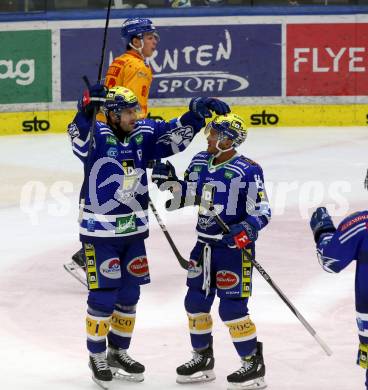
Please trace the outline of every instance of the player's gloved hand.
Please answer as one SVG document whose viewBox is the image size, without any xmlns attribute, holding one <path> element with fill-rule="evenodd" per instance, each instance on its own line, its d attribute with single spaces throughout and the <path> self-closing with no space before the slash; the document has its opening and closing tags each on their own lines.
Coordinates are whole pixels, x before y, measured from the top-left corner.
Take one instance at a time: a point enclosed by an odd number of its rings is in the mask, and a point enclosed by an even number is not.
<svg viewBox="0 0 368 390">
<path fill-rule="evenodd" d="M 364 184 L 365 189 L 367 189 L 368 191 L 368 168 L 367 171 Z"/>
<path fill-rule="evenodd" d="M 197 118 L 201 119 L 213 117 L 211 111 L 214 111 L 218 115 L 222 115 L 226 114 L 230 112 L 230 108 L 226 103 L 221 100 L 214 98 L 206 98 L 199 97 L 195 98 L 192 98 L 189 105 L 189 110 L 193 112 Z"/>
<path fill-rule="evenodd" d="M 166 161 L 166 163 L 159 162 L 154 165 L 151 177 L 152 181 L 162 190 L 166 190 L 168 188 L 165 188 L 161 187 L 163 183 L 165 183 L 168 181 L 177 181 L 179 180 L 177 176 L 175 171 L 175 167 L 168 161 Z"/>
<path fill-rule="evenodd" d="M 104 103 L 106 99 L 107 89 L 104 85 L 99 84 L 95 84 L 85 91 L 82 97 L 78 102 L 78 110 L 83 111 L 87 114 L 91 115 L 95 108 L 97 112 Z"/>
<path fill-rule="evenodd" d="M 334 232 L 337 230 L 336 229 L 330 215 L 325 207 L 319 207 L 313 212 L 310 222 L 310 226 L 313 232 L 315 241 L 317 244 L 322 234 Z"/>
<path fill-rule="evenodd" d="M 226 243 L 229 247 L 241 249 L 245 247 L 252 242 L 256 241 L 258 237 L 258 232 L 256 228 L 244 220 L 243 222 L 229 226 L 230 232 L 223 235 L 222 241 Z"/>
</svg>

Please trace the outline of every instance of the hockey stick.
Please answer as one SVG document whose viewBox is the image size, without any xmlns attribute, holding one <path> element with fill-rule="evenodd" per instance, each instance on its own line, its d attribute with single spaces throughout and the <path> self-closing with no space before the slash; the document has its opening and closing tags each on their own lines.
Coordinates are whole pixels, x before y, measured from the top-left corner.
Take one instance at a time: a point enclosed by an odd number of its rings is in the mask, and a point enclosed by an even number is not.
<svg viewBox="0 0 368 390">
<path fill-rule="evenodd" d="M 314 338 L 322 348 L 328 356 L 332 356 L 332 351 L 324 341 L 318 336 L 316 332 L 303 316 L 289 300 L 271 278 L 260 264 L 254 259 L 249 255 L 247 251 L 243 249 L 242 251 L 245 256 L 249 262 L 251 262 L 261 275 L 274 290 L 289 308 L 307 330 Z M 220 226 L 224 233 L 229 233 L 230 229 L 222 219 L 216 212 L 212 205 L 209 209 L 210 213 L 211 212 L 219 226 Z"/>
<path fill-rule="evenodd" d="M 86 163 L 84 167 L 84 179 L 81 192 L 80 204 L 79 221 L 81 221 L 82 217 L 83 210 L 85 205 L 86 193 L 86 181 L 89 177 L 89 169 L 88 169 L 93 146 L 94 130 L 96 122 L 97 108 L 93 107 L 92 121 L 89 132 L 89 142 Z M 101 83 L 102 76 L 102 72 L 104 61 L 106 48 L 107 34 L 109 23 L 112 0 L 108 0 L 108 4 L 104 32 L 102 47 L 101 52 L 101 57 L 99 65 L 98 74 L 98 83 Z M 88 285 L 86 283 L 78 273 L 78 269 L 82 269 L 78 263 L 74 261 L 74 257 L 78 254 L 73 254 L 73 260 L 69 263 L 63 264 L 64 269 L 80 282 L 86 286 Z M 83 80 L 84 80 L 88 88 L 90 88 L 90 84 L 88 78 L 85 76 L 83 76 Z"/>
<path fill-rule="evenodd" d="M 164 234 L 180 265 L 183 269 L 187 270 L 189 262 L 181 256 L 166 227 L 159 215 L 157 210 L 152 201 L 150 197 L 149 198 L 149 205 L 161 229 Z"/>
<path fill-rule="evenodd" d="M 87 156 L 87 162 L 85 166 L 84 182 L 82 187 L 83 189 L 83 195 L 81 198 L 81 207 L 82 213 L 84 207 L 86 196 L 86 186 L 85 181 L 88 180 L 89 173 L 88 169 L 93 146 L 94 130 L 96 122 L 97 108 L 94 106 L 93 111 L 92 122 L 90 128 L 89 135 L 90 139 L 89 140 L 89 144 Z M 98 83 L 101 83 L 102 76 L 102 72 L 106 48 L 107 34 L 109 24 L 111 7 L 112 3 L 112 0 L 109 0 L 107 10 L 106 20 L 105 24 L 103 40 L 101 52 L 101 55 L 98 72 Z M 89 89 L 90 85 L 87 77 L 83 75 L 83 78 L 86 83 Z"/>
<path fill-rule="evenodd" d="M 77 280 L 86 287 L 88 287 L 86 279 L 86 271 L 79 264 L 74 261 L 76 254 L 72 256 L 73 261 L 69 263 L 64 264 L 63 266 L 66 271 Z"/>
<path fill-rule="evenodd" d="M 188 269 L 189 262 L 181 255 L 171 237 L 157 210 L 152 201 L 150 197 L 148 196 L 149 203 L 149 207 L 150 207 L 160 227 L 165 236 L 179 263 L 182 268 L 186 270 Z M 152 160 L 148 162 L 148 166 L 147 167 L 151 169 L 153 168 L 155 164 L 160 162 L 160 159 L 155 159 L 157 160 Z"/>
</svg>

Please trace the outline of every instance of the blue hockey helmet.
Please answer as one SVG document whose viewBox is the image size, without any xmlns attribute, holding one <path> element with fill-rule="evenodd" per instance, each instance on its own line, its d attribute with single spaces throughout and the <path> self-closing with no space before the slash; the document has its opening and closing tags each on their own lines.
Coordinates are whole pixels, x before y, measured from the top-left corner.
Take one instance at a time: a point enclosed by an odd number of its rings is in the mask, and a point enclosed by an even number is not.
<svg viewBox="0 0 368 390">
<path fill-rule="evenodd" d="M 209 134 L 211 129 L 215 130 L 218 134 L 219 142 L 225 139 L 229 139 L 233 140 L 232 147 L 236 147 L 243 143 L 247 136 L 247 129 L 244 120 L 239 116 L 230 112 L 229 114 L 221 115 L 216 116 L 213 120 L 208 123 L 205 130 L 205 134 Z"/>
<path fill-rule="evenodd" d="M 140 108 L 136 95 L 130 90 L 124 87 L 114 87 L 108 90 L 105 102 L 103 106 L 103 110 L 106 116 L 110 110 L 116 114 L 116 115 L 120 115 L 122 110 L 128 108 L 136 108 L 139 112 Z"/>
<path fill-rule="evenodd" d="M 156 29 L 151 20 L 147 18 L 129 18 L 123 22 L 121 30 L 121 34 L 123 39 L 130 43 L 134 37 L 138 37 L 138 38 L 142 39 L 144 33 L 155 33 L 158 40 L 158 36 Z"/>
</svg>

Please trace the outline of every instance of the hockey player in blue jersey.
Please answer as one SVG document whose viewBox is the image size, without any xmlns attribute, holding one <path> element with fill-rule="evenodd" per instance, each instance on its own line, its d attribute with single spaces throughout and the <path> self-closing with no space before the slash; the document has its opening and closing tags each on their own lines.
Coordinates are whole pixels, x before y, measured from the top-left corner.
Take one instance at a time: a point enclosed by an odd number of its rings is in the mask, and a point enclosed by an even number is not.
<svg viewBox="0 0 368 390">
<path fill-rule="evenodd" d="M 182 384 L 209 381 L 215 379 L 212 340 L 212 320 L 210 312 L 216 293 L 220 300 L 219 315 L 228 328 L 235 348 L 241 359 L 242 367 L 227 377 L 229 388 L 261 389 L 266 387 L 264 380 L 265 370 L 262 353 L 262 343 L 257 342 L 256 328 L 249 315 L 248 305 L 252 284 L 252 266 L 244 251 L 251 257 L 255 256 L 255 243 L 259 231 L 267 225 L 270 219 L 270 209 L 265 190 L 262 169 L 257 163 L 237 153 L 236 148 L 246 140 L 247 132 L 244 121 L 237 115 L 232 113 L 215 117 L 206 127 L 208 150 L 195 155 L 185 173 L 184 181 L 178 180 L 173 165 L 161 163 L 155 166 L 151 178 L 162 190 L 170 188 L 174 196 L 173 202 L 176 208 L 200 203 L 197 225 L 198 240 L 191 253 L 187 279 L 188 290 L 185 299 L 185 307 L 189 321 L 189 328 L 193 353 L 193 359 L 177 368 L 177 382 Z M 214 217 L 210 205 L 230 228 L 230 234 L 223 234 Z"/>
<path fill-rule="evenodd" d="M 355 292 L 356 317 L 360 342 L 358 354 L 357 362 L 366 372 L 366 389 L 368 389 L 368 373 L 367 369 L 368 341 L 368 284 L 367 280 L 368 270 L 368 212 L 367 210 L 354 213 L 345 218 L 336 229 L 332 220 L 328 212 L 325 207 L 318 207 L 311 217 L 310 224 L 317 247 L 317 253 L 318 259 L 323 269 L 328 272 L 337 273 L 347 267 L 352 261 L 356 261 Z"/>
<path fill-rule="evenodd" d="M 190 105 L 190 110 L 180 117 L 168 121 L 138 120 L 138 102 L 136 96 L 130 90 L 123 87 L 115 87 L 105 92 L 104 87 L 96 84 L 81 100 L 78 105 L 79 110 L 68 129 L 74 154 L 85 164 L 85 176 L 82 192 L 85 201 L 81 208 L 80 225 L 80 240 L 83 244 L 87 266 L 87 278 L 89 291 L 86 323 L 87 329 L 87 346 L 90 356 L 89 362 L 94 381 L 102 387 L 106 389 L 114 376 L 133 381 L 142 381 L 145 367 L 127 354 L 135 322 L 136 307 L 140 294 L 140 285 L 149 283 L 150 279 L 144 240 L 148 235 L 148 198 L 146 169 L 149 161 L 170 156 L 184 150 L 205 124 L 204 117 L 212 110 L 218 113 L 230 112 L 227 104 L 217 99 L 207 98 L 199 98 L 200 104 Z M 89 147 L 94 108 L 99 108 L 104 101 L 103 108 L 108 123 L 95 122 L 91 147 Z M 108 342 L 108 352 L 106 356 L 106 338 Z"/>
</svg>

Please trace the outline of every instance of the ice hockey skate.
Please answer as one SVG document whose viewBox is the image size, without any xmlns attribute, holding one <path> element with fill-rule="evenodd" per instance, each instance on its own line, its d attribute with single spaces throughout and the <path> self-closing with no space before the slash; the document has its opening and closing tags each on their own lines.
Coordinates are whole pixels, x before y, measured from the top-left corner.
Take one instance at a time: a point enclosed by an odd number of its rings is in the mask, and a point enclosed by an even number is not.
<svg viewBox="0 0 368 390">
<path fill-rule="evenodd" d="M 86 266 L 83 249 L 81 249 L 72 256 L 72 261 L 63 265 L 65 270 L 81 283 L 87 287 L 86 274 Z"/>
<path fill-rule="evenodd" d="M 255 390 L 259 390 L 268 387 L 264 380 L 265 372 L 265 367 L 263 359 L 262 350 L 262 343 L 257 342 L 257 350 L 256 354 L 250 357 L 242 359 L 242 367 L 227 377 L 228 383 L 228 390 L 236 389 Z"/>
<path fill-rule="evenodd" d="M 92 380 L 99 386 L 103 389 L 107 390 L 113 378 L 113 376 L 106 359 L 106 352 L 90 354 L 89 366 L 92 372 Z"/>
<path fill-rule="evenodd" d="M 206 349 L 202 351 L 193 351 L 193 357 L 191 360 L 177 368 L 177 377 L 176 382 L 180 384 L 195 383 L 199 383 L 211 381 L 215 379 L 216 377 L 213 370 L 215 360 L 213 356 L 213 350 L 211 346 Z"/>
<path fill-rule="evenodd" d="M 140 363 L 131 358 L 128 354 L 126 350 L 120 348 L 116 348 L 109 346 L 108 351 L 107 360 L 112 372 L 115 379 L 119 379 L 132 382 L 142 382 L 144 379 L 143 372 L 145 371 L 145 367 Z"/>
</svg>

